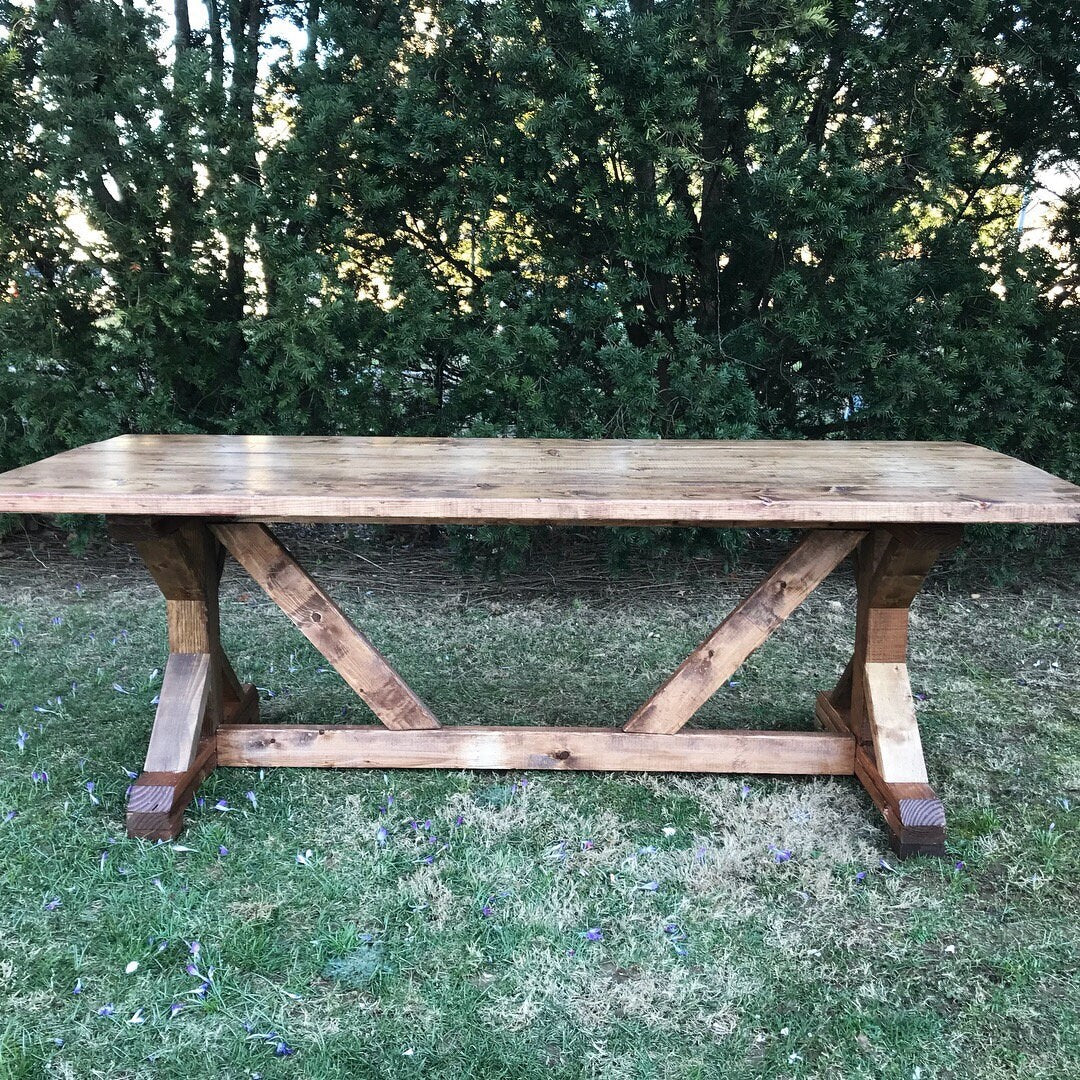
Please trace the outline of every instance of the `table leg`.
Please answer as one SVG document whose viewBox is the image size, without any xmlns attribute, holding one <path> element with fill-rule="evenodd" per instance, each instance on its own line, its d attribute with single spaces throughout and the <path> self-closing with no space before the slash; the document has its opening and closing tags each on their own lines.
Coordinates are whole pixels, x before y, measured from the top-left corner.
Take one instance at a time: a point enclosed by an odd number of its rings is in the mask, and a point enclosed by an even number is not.
<svg viewBox="0 0 1080 1080">
<path fill-rule="evenodd" d="M 856 740 L 855 773 L 885 817 L 892 846 L 901 857 L 918 854 L 944 855 L 945 811 L 928 780 L 907 669 L 909 607 L 938 556 L 960 543 L 960 528 L 894 526 L 873 529 L 861 543 L 856 554 L 858 602 L 854 654 L 833 692 L 818 695 L 816 712 L 821 724 L 832 731 L 852 733 Z"/>
<path fill-rule="evenodd" d="M 110 518 L 110 534 L 116 539 L 133 543 L 166 599 L 169 652 L 143 773 L 136 780 L 129 793 L 127 824 L 129 836 L 169 840 L 179 834 L 185 809 L 198 786 L 216 764 L 215 732 L 223 722 L 239 723 L 255 721 L 259 712 L 256 688 L 240 683 L 222 649 L 219 632 L 218 592 L 225 551 L 204 524 L 195 520 Z"/>
</svg>

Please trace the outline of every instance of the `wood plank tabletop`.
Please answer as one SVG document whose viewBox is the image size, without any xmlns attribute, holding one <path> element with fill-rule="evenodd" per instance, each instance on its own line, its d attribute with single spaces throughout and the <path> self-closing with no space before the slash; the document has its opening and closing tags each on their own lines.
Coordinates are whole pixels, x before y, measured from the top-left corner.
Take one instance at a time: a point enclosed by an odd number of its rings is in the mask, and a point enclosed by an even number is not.
<svg viewBox="0 0 1080 1080">
<path fill-rule="evenodd" d="M 0 512 L 191 516 L 276 521 L 757 525 L 805 527 L 878 523 L 1080 523 L 1080 488 L 1019 460 L 969 444 L 940 442 L 575 440 L 183 435 L 127 435 L 84 446 L 0 475 Z"/>
</svg>

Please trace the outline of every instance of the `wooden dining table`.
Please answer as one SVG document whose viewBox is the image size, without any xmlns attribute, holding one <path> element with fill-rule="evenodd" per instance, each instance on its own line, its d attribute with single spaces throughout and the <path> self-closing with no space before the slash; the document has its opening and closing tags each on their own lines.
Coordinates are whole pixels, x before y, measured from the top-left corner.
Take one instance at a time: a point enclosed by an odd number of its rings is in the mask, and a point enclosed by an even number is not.
<svg viewBox="0 0 1080 1080">
<path fill-rule="evenodd" d="M 944 442 L 595 440 L 129 434 L 70 450 L 0 475 L 0 513 L 105 515 L 111 537 L 134 546 L 166 600 L 168 654 L 143 772 L 131 787 L 126 813 L 129 836 L 173 839 L 198 786 L 215 766 L 607 770 L 855 776 L 884 816 L 890 841 L 900 855 L 944 853 L 945 813 L 927 774 L 907 666 L 909 608 L 937 559 L 960 544 L 964 524 L 1075 524 L 1080 522 L 1080 488 L 1021 461 L 971 444 Z M 605 727 L 446 726 L 288 551 L 269 526 L 277 522 L 725 527 L 794 530 L 801 534 L 788 553 L 642 704 Z M 857 597 L 852 655 L 833 689 L 816 694 L 817 730 L 802 732 L 694 728 L 695 713 L 848 555 L 853 555 Z M 236 675 L 219 636 L 219 586 L 226 554 L 234 558 L 371 709 L 375 723 L 260 724 L 257 691 Z"/>
</svg>

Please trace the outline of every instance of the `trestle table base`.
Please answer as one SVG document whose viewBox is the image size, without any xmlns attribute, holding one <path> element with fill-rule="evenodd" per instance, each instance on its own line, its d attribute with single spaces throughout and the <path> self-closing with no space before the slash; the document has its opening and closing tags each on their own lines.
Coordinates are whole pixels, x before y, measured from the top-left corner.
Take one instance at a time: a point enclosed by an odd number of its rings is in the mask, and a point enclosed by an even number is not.
<svg viewBox="0 0 1080 1080">
<path fill-rule="evenodd" d="M 169 653 L 145 766 L 128 795 L 128 835 L 159 840 L 178 836 L 187 804 L 215 765 L 362 768 L 441 768 L 652 771 L 857 777 L 884 816 L 892 844 L 899 855 L 944 854 L 945 814 L 928 781 L 906 666 L 908 609 L 938 555 L 959 543 L 960 527 L 897 525 L 808 529 L 795 547 L 628 720 L 623 728 L 511 727 L 442 727 L 430 709 L 263 524 L 237 521 L 131 517 L 109 519 L 113 538 L 134 544 L 167 601 Z M 855 553 L 858 604 L 854 653 L 834 690 L 817 697 L 815 715 L 823 731 L 803 732 L 686 729 L 686 725 L 703 704 L 851 552 Z M 373 711 L 378 725 L 260 725 L 256 689 L 238 680 L 220 644 L 218 586 L 226 552 L 233 556 Z"/>
</svg>

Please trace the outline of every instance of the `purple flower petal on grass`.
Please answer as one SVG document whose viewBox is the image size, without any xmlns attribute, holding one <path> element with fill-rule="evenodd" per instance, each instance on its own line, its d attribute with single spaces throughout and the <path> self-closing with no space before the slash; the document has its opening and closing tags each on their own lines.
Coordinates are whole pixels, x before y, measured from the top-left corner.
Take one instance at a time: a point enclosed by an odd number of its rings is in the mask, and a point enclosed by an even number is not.
<svg viewBox="0 0 1080 1080">
<path fill-rule="evenodd" d="M 296 1052 L 283 1040 L 276 1043 L 274 1050 L 275 1056 L 282 1057 L 292 1056 Z"/>
<path fill-rule="evenodd" d="M 252 790 L 248 790 L 250 791 L 245 792 L 245 798 L 250 802 L 254 809 L 257 809 L 257 800 L 256 793 Z"/>
<path fill-rule="evenodd" d="M 174 1002 L 170 1005 L 168 1013 L 170 1019 L 176 1016 L 184 1008 L 183 1004 Z"/>
<path fill-rule="evenodd" d="M 81 978 L 77 978 L 76 982 L 72 990 L 72 994 L 76 996 L 81 994 L 83 991 L 83 987 L 81 982 Z"/>
<path fill-rule="evenodd" d="M 58 898 L 53 898 L 44 903 L 44 909 L 48 911 L 56 911 L 61 905 L 61 900 Z"/>
<path fill-rule="evenodd" d="M 8 823 L 14 820 L 18 815 L 18 811 L 13 809 L 6 812 L 3 819 L 4 823 Z"/>
<path fill-rule="evenodd" d="M 218 850 L 221 857 L 225 857 L 229 855 L 229 849 L 223 845 L 221 845 Z"/>
<path fill-rule="evenodd" d="M 854 877 L 855 882 L 861 882 L 865 880 L 867 876 L 867 871 L 859 871 Z"/>
<path fill-rule="evenodd" d="M 383 845 L 387 843 L 389 835 L 385 827 L 380 826 L 376 832 L 376 840 L 378 844 Z"/>
<path fill-rule="evenodd" d="M 603 930 L 598 927 L 587 929 L 583 934 L 584 938 L 589 941 L 595 942 L 604 940 Z"/>
<path fill-rule="evenodd" d="M 97 1015 L 103 1017 L 110 1017 L 115 1014 L 115 1010 L 113 1004 L 105 1004 L 97 1010 Z"/>
<path fill-rule="evenodd" d="M 788 850 L 779 849 L 775 847 L 770 847 L 770 851 L 773 853 L 775 862 L 779 865 L 788 861 L 792 858 L 792 852 Z"/>
</svg>

